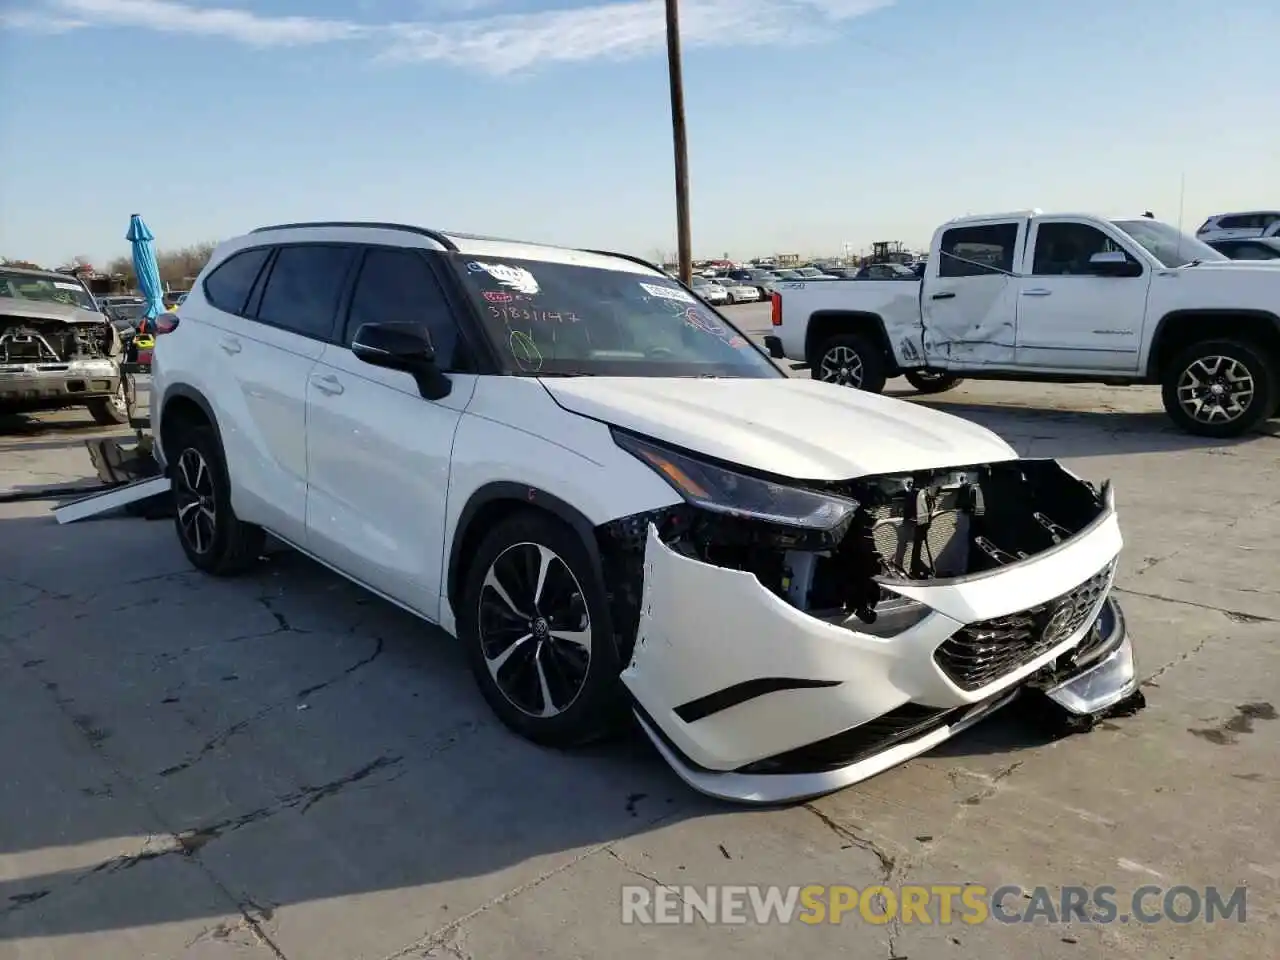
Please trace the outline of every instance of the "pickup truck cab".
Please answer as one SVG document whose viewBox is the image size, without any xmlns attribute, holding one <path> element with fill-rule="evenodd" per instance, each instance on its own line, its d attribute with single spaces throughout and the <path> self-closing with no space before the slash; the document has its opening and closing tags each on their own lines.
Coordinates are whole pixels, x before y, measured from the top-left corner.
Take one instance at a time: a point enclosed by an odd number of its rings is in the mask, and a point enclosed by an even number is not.
<svg viewBox="0 0 1280 960">
<path fill-rule="evenodd" d="M 1187 433 L 1216 437 L 1237 436 L 1280 412 L 1280 267 L 1270 263 L 1234 261 L 1173 227 L 1149 217 L 1109 219 L 1083 214 L 1050 214 L 1035 210 L 951 220 L 936 230 L 924 276 L 918 282 L 781 282 L 773 298 L 773 335 L 764 340 L 772 356 L 809 363 L 813 378 L 880 393 L 888 377 L 903 375 L 921 392 L 941 392 L 968 378 L 1117 384 L 1161 384 L 1166 413 Z"/>
</svg>

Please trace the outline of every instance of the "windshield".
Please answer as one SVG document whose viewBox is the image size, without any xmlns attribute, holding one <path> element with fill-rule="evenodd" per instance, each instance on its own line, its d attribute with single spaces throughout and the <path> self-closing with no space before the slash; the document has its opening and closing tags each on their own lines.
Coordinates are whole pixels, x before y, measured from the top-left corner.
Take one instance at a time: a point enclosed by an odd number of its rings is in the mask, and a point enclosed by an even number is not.
<svg viewBox="0 0 1280 960">
<path fill-rule="evenodd" d="M 84 286 L 73 278 L 61 279 L 0 270 L 0 295 L 24 300 L 65 304 L 98 313 L 98 306 Z"/>
<path fill-rule="evenodd" d="M 130 320 L 137 320 L 144 316 L 148 309 L 148 304 L 144 301 L 130 301 L 128 302 L 119 302 L 109 305 L 110 311 L 118 318 Z"/>
<path fill-rule="evenodd" d="M 585 375 L 659 377 L 713 376 L 762 378 L 786 376 L 730 324 L 671 279 L 651 274 L 542 261 L 481 258 L 455 259 L 466 288 L 478 309 L 487 333 L 508 372 L 531 375 Z"/>
<path fill-rule="evenodd" d="M 1115 225 L 1131 237 L 1167 268 L 1179 267 L 1194 261 L 1220 261 L 1230 259 L 1203 242 L 1188 235 L 1168 224 L 1149 218 L 1139 218 L 1131 220 L 1112 221 Z"/>
</svg>

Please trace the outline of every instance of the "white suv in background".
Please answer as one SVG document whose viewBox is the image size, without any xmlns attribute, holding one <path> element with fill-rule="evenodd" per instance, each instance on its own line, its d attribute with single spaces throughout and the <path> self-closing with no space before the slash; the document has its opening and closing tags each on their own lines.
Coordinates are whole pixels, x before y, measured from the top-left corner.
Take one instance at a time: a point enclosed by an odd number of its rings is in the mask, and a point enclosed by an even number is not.
<svg viewBox="0 0 1280 960">
<path fill-rule="evenodd" d="M 770 802 L 830 792 L 922 752 L 1031 687 L 1086 718 L 1138 695 L 1130 641 L 1110 593 L 1121 537 L 1109 488 L 1095 489 L 1049 460 L 1024 460 L 989 430 L 920 406 L 787 376 L 715 310 L 655 267 L 618 255 L 471 237 L 397 225 L 330 223 L 272 226 L 220 244 L 177 315 L 167 314 L 155 349 L 153 405 L 160 457 L 173 481 L 179 542 L 195 567 L 221 576 L 247 570 L 269 534 L 462 640 L 482 695 L 506 725 L 538 743 L 571 746 L 603 735 L 631 713 L 676 771 L 698 790 L 742 801 Z"/>
<path fill-rule="evenodd" d="M 1196 236 L 1204 242 L 1265 237 L 1280 236 L 1280 210 L 1227 213 L 1212 216 L 1196 231 Z"/>
</svg>

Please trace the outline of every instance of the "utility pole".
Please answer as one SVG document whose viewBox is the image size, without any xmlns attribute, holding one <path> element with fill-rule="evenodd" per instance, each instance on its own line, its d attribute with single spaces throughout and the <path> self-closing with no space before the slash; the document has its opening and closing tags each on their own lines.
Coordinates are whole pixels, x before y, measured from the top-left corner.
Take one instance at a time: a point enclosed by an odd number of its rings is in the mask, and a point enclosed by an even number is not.
<svg viewBox="0 0 1280 960">
<path fill-rule="evenodd" d="M 679 276 L 686 285 L 692 282 L 692 253 L 689 208 L 688 160 L 679 27 L 678 0 L 665 0 L 669 74 L 675 170 Z"/>
</svg>

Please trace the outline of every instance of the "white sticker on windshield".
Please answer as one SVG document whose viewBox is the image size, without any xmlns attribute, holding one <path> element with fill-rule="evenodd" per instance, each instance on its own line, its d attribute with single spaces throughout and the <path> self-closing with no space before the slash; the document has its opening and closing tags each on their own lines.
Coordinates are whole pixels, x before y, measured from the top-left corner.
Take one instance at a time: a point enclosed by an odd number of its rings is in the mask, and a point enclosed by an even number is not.
<svg viewBox="0 0 1280 960">
<path fill-rule="evenodd" d="M 478 263 L 476 264 L 503 285 L 520 293 L 528 295 L 537 295 L 540 291 L 538 283 L 533 275 L 526 269 L 503 264 Z"/>
<path fill-rule="evenodd" d="M 83 288 L 78 284 L 70 282 L 60 281 L 53 281 L 53 286 L 58 289 L 80 292 Z"/>
<path fill-rule="evenodd" d="M 687 303 L 697 303 L 696 299 L 682 289 L 641 282 L 640 286 L 651 295 L 659 298 Z"/>
</svg>

